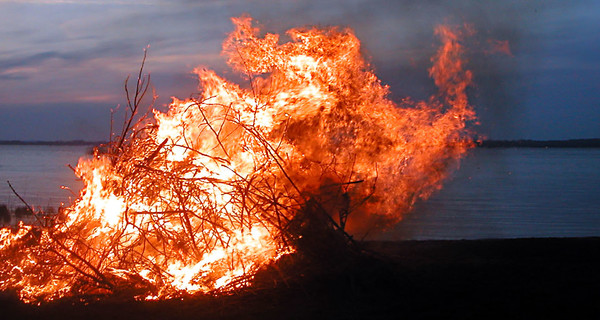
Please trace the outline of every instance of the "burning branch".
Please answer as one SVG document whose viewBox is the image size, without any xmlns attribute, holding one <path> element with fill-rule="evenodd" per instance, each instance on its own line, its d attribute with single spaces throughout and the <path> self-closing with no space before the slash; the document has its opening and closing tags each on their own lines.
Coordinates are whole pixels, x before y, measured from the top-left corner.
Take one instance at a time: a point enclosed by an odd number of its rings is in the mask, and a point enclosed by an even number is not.
<svg viewBox="0 0 600 320">
<path fill-rule="evenodd" d="M 135 92 L 133 98 L 130 96 L 129 87 L 129 76 L 127 76 L 124 83 L 124 87 L 128 108 L 131 113 L 129 117 L 126 115 L 124 124 L 122 128 L 118 143 L 117 142 L 116 147 L 119 151 L 123 146 L 123 144 L 132 126 L 132 124 L 138 112 L 142 102 L 151 84 L 150 79 L 150 75 L 143 76 L 143 71 L 147 55 L 147 49 L 144 49 L 144 53 L 138 74 L 136 83 Z M 153 101 L 147 109 L 150 111 L 156 100 L 156 95 L 153 91 Z M 112 133 L 112 119 L 111 121 L 111 135 Z"/>
</svg>

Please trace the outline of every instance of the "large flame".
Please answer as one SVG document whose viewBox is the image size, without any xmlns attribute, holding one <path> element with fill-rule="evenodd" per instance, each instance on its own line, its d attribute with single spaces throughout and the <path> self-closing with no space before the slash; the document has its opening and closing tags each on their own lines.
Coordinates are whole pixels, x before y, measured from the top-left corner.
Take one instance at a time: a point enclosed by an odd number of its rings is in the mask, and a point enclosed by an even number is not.
<svg viewBox="0 0 600 320">
<path fill-rule="evenodd" d="M 76 170 L 85 183 L 80 197 L 54 225 L 46 227 L 21 226 L 18 231 L 0 230 L 1 266 L 0 289 L 15 289 L 26 302 L 45 301 L 69 295 L 123 293 L 146 299 L 167 298 L 178 294 L 230 289 L 245 285 L 259 268 L 294 250 L 292 226 L 309 204 L 316 204 L 340 230 L 356 233 L 399 221 L 417 200 L 426 198 L 440 186 L 448 171 L 471 145 L 466 123 L 475 118 L 464 91 L 471 82 L 471 72 L 464 70 L 459 33 L 447 27 L 438 27 L 435 32 L 443 41 L 429 72 L 441 92 L 426 102 L 402 101 L 399 105 L 387 99 L 388 89 L 382 85 L 360 54 L 360 42 L 350 29 L 293 29 L 288 32 L 291 42 L 280 44 L 278 36 L 270 33 L 261 38 L 250 17 L 232 18 L 236 28 L 224 41 L 223 52 L 230 66 L 247 77 L 249 86 L 244 88 L 229 82 L 209 70 L 197 69 L 202 94 L 196 99 L 174 99 L 167 113 L 154 111 L 154 119 L 141 123 L 128 133 L 124 143 L 110 148 L 111 152 L 80 160 Z"/>
</svg>

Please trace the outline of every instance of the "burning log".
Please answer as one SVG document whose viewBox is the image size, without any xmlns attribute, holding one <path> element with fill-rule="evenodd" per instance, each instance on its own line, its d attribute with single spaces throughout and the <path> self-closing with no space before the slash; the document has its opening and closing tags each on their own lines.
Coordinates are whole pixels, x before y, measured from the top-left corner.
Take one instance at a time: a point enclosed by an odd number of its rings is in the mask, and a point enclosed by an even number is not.
<svg viewBox="0 0 600 320">
<path fill-rule="evenodd" d="M 129 114 L 120 134 L 108 144 L 108 152 L 80 161 L 75 171 L 85 182 L 79 197 L 65 212 L 65 217 L 51 226 L 38 228 L 23 226 L 15 233 L 1 229 L 0 237 L 1 275 L 0 289 L 16 289 L 24 302 L 40 302 L 68 296 L 127 295 L 140 299 L 161 299 L 200 292 L 211 293 L 248 286 L 259 269 L 293 253 L 325 255 L 319 248 L 345 247 L 354 240 L 348 234 L 359 234 L 367 229 L 399 221 L 417 199 L 425 198 L 438 188 L 450 169 L 472 144 L 465 125 L 475 117 L 466 100 L 465 88 L 471 83 L 471 73 L 463 69 L 459 36 L 447 27 L 436 30 L 443 42 L 430 73 L 442 92 L 427 102 L 404 101 L 400 106 L 386 98 L 388 92 L 361 56 L 359 41 L 350 29 L 293 29 L 287 32 L 293 41 L 279 45 L 277 35 L 267 34 L 261 39 L 250 17 L 232 18 L 236 28 L 223 43 L 223 52 L 233 69 L 247 76 L 250 88 L 239 87 L 204 69 L 196 69 L 203 91 L 198 99 L 173 100 L 167 113 L 156 112 L 135 118 L 150 82 L 140 69 L 133 98 L 125 84 Z"/>
</svg>

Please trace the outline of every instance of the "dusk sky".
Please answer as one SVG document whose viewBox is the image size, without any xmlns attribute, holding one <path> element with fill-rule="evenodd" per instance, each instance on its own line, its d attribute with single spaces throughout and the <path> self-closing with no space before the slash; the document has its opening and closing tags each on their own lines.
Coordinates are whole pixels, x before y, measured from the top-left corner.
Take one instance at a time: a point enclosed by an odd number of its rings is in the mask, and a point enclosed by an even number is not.
<svg viewBox="0 0 600 320">
<path fill-rule="evenodd" d="M 204 66 L 234 79 L 220 54 L 222 41 L 233 28 L 230 18 L 246 13 L 252 16 L 266 32 L 282 32 L 290 28 L 311 25 L 338 25 L 352 28 L 361 41 L 364 54 L 384 83 L 389 84 L 393 100 L 411 96 L 422 99 L 435 92 L 427 75 L 431 57 L 438 43 L 433 33 L 435 26 L 443 23 L 472 25 L 477 33 L 467 41 L 469 68 L 473 71 L 475 86 L 470 92 L 481 123 L 477 131 L 491 139 L 555 139 L 600 138 L 600 1 L 379 1 L 365 0 L 333 1 L 248 1 L 72 0 L 56 1 L 48 0 L 14 1 L 0 0 L 0 140 L 104 140 L 108 138 L 110 109 L 124 103 L 123 81 L 129 75 L 135 76 L 145 48 L 150 45 L 146 67 L 159 98 L 158 107 L 168 104 L 171 96 L 186 98 L 198 92 L 197 82 L 191 70 L 198 66 Z M 509 52 L 494 52 L 494 43 L 508 42 Z"/>
</svg>

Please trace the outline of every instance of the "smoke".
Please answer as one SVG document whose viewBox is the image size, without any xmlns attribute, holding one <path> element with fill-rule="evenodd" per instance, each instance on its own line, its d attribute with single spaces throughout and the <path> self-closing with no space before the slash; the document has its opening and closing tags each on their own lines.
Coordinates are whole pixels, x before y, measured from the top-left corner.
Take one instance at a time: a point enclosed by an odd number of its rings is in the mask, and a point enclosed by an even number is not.
<svg viewBox="0 0 600 320">
<path fill-rule="evenodd" d="M 541 45 L 531 31 L 541 25 L 543 13 L 557 7 L 557 3 L 536 1 L 530 2 L 507 1 L 482 3 L 469 0 L 448 2 L 432 1 L 373 1 L 335 2 L 326 9 L 318 1 L 304 1 L 300 3 L 280 3 L 268 9 L 251 9 L 252 15 L 275 31 L 286 29 L 294 25 L 345 25 L 353 28 L 362 42 L 362 50 L 383 83 L 389 85 L 392 99 L 398 101 L 404 98 L 427 99 L 436 89 L 431 79 L 423 71 L 431 66 L 430 58 L 435 52 L 433 29 L 440 23 L 455 25 L 468 24 L 477 32 L 465 42 L 469 69 L 473 70 L 475 86 L 469 93 L 480 120 L 478 131 L 483 137 L 499 139 L 519 138 L 522 134 L 522 120 L 529 97 L 523 89 L 529 87 L 529 79 L 524 76 L 523 63 L 527 63 L 527 69 L 534 68 L 539 61 L 528 54 Z M 510 50 L 511 56 L 498 49 L 498 43 Z M 279 20 L 279 14 L 289 18 Z M 274 11 L 279 13 L 275 18 Z"/>
</svg>

